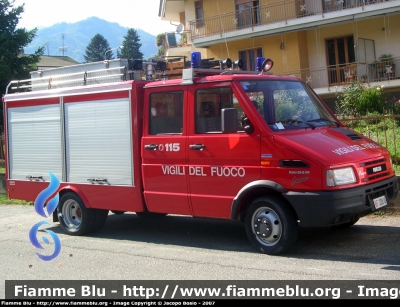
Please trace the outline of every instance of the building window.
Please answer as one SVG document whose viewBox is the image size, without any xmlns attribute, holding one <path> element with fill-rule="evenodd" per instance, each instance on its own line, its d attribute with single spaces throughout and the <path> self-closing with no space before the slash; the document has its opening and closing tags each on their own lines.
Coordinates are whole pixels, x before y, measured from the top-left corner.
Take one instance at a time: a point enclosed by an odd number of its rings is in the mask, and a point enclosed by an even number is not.
<svg viewBox="0 0 400 307">
<path fill-rule="evenodd" d="M 355 53 L 353 36 L 349 36 L 338 38 L 330 39 L 326 40 L 328 64 L 329 84 L 338 84 L 349 81 L 348 78 L 350 77 L 348 69 L 349 64 L 355 62 Z M 351 71 L 351 75 L 356 75 L 356 71 Z"/>
<path fill-rule="evenodd" d="M 204 17 L 202 1 L 195 1 L 195 6 L 196 22 L 197 20 L 196 26 L 198 27 L 202 27 L 204 24 Z"/>
<path fill-rule="evenodd" d="M 237 28 L 241 28 L 250 27 L 253 25 L 255 25 L 259 24 L 259 1 L 239 0 L 235 0 L 235 5 L 237 22 L 236 24 Z"/>
<path fill-rule="evenodd" d="M 262 57 L 262 48 L 254 48 L 256 49 L 251 49 L 240 51 L 239 52 L 239 57 L 243 62 L 243 70 L 257 71 L 256 70 L 256 61 L 257 57 Z"/>
</svg>

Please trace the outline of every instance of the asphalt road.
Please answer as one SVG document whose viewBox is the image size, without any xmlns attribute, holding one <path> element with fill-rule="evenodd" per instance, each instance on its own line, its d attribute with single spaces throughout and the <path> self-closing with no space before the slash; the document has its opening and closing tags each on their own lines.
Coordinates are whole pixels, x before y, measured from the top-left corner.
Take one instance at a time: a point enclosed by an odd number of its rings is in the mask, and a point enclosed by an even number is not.
<svg viewBox="0 0 400 307">
<path fill-rule="evenodd" d="M 0 300 L 5 298 L 5 280 L 400 280 L 400 216 L 371 216 L 362 218 L 358 223 L 348 229 L 312 229 L 302 230 L 294 248 L 290 253 L 280 256 L 270 256 L 261 254 L 250 245 L 245 234 L 244 225 L 227 221 L 201 219 L 179 216 L 168 216 L 156 219 L 144 219 L 132 214 L 116 215 L 110 214 L 104 228 L 97 233 L 82 237 L 66 236 L 57 223 L 52 223 L 46 228 L 55 232 L 59 238 L 62 246 L 60 254 L 51 261 L 43 261 L 35 253 L 44 254 L 49 251 L 38 249 L 31 244 L 29 233 L 33 225 L 45 219 L 38 215 L 32 206 L 20 205 L 0 205 L 0 270 L 1 274 L 0 287 Z M 46 248 L 54 248 L 51 242 Z"/>
</svg>

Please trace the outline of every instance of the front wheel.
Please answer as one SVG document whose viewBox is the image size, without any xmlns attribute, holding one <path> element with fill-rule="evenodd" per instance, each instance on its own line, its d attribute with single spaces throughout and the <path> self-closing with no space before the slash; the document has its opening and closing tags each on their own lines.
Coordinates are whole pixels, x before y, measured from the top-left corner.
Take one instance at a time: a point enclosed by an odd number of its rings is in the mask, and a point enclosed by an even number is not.
<svg viewBox="0 0 400 307">
<path fill-rule="evenodd" d="M 257 199 L 251 204 L 246 214 L 245 223 L 246 234 L 253 246 L 259 251 L 265 254 L 276 255 L 289 251 L 297 240 L 299 230 L 297 220 L 294 211 L 282 199 L 277 196 L 272 195 L 270 196 L 264 196 Z"/>
<path fill-rule="evenodd" d="M 58 207 L 58 218 L 61 226 L 64 231 L 68 234 L 77 236 L 85 234 L 93 231 L 100 226 L 99 223 L 96 223 L 96 209 L 90 209 L 86 208 L 82 200 L 74 193 L 65 193 L 60 199 Z M 104 216 L 102 214 L 102 219 Z"/>
</svg>

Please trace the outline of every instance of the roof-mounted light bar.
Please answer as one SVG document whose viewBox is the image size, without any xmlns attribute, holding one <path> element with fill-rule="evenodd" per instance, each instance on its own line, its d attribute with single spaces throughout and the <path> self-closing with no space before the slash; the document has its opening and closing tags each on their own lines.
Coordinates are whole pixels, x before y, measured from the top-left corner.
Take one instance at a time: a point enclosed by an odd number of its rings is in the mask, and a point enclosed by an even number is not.
<svg viewBox="0 0 400 307">
<path fill-rule="evenodd" d="M 270 58 L 266 59 L 263 57 L 257 57 L 256 62 L 256 70 L 259 72 L 261 72 L 261 74 L 270 70 L 273 66 L 273 62 Z"/>
<path fill-rule="evenodd" d="M 271 68 L 272 70 L 273 64 L 274 64 L 272 60 L 268 58 L 269 59 L 264 59 L 264 60 L 261 66 L 261 74 L 265 72 L 268 72 Z"/>
<path fill-rule="evenodd" d="M 224 74 L 231 74 L 229 75 L 238 74 L 257 74 L 261 75 L 267 73 L 273 66 L 273 62 L 270 58 L 266 59 L 262 57 L 257 58 L 257 71 L 247 71 L 243 70 L 243 60 L 239 60 L 234 62 L 229 58 L 219 61 L 219 68 L 203 68 L 202 64 L 201 53 L 199 52 L 191 52 L 191 68 L 187 69 L 183 69 L 182 74 L 182 84 L 192 84 L 195 76 L 217 75 Z"/>
</svg>

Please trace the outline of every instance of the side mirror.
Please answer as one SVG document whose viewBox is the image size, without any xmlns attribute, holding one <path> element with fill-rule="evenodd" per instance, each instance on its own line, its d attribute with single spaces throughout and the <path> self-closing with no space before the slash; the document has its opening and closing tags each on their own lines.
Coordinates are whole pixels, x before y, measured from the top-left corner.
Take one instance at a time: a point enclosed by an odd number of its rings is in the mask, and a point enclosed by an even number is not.
<svg viewBox="0 0 400 307">
<path fill-rule="evenodd" d="M 242 120 L 242 125 L 245 132 L 245 133 L 250 134 L 254 132 L 254 128 L 251 123 L 249 119 L 246 117 L 245 116 Z"/>
<path fill-rule="evenodd" d="M 221 110 L 221 127 L 222 133 L 236 133 L 237 131 L 237 110 L 234 108 L 225 108 Z"/>
</svg>

